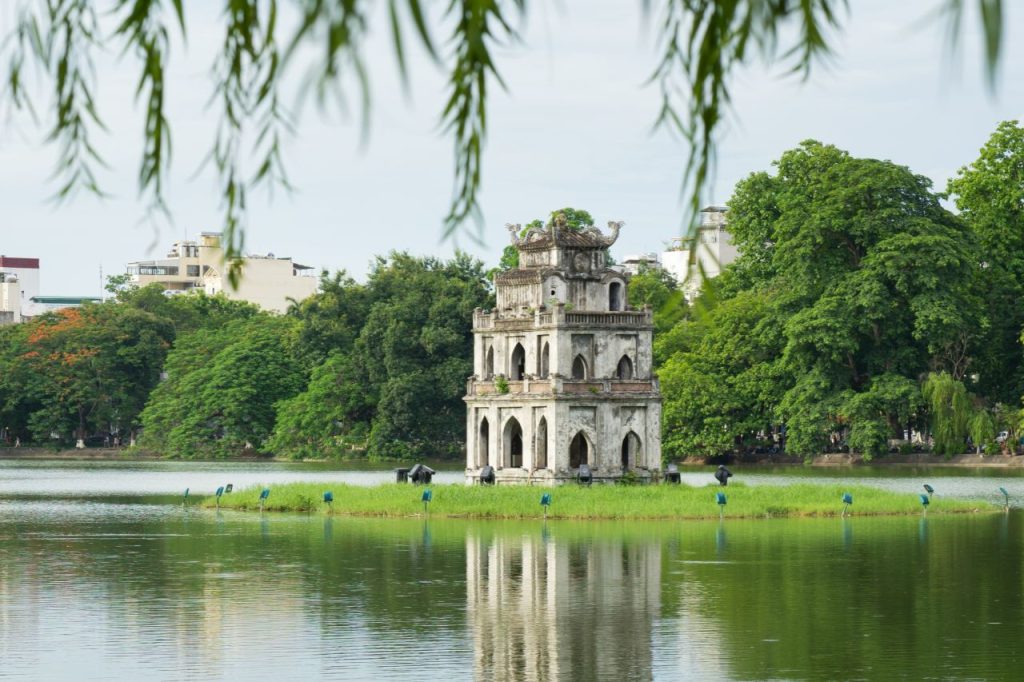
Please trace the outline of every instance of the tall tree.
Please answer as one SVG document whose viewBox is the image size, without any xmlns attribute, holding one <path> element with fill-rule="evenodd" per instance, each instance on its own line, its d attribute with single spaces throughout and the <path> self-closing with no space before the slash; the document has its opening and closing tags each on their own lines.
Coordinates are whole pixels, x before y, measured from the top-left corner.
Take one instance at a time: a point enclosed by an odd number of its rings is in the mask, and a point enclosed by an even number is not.
<svg viewBox="0 0 1024 682">
<path fill-rule="evenodd" d="M 375 300 L 355 348 L 354 361 L 363 363 L 368 381 L 367 389 L 378 397 L 368 444 L 369 456 L 381 458 L 421 455 L 450 456 L 463 453 L 465 408 L 462 401 L 467 377 L 472 373 L 472 335 L 470 322 L 474 308 L 488 306 L 493 302 L 481 263 L 462 253 L 446 264 L 431 258 L 417 259 L 402 253 L 392 253 L 388 259 L 380 259 L 366 284 Z"/>
<path fill-rule="evenodd" d="M 760 319 L 749 321 L 780 333 L 779 358 L 765 360 L 777 399 L 771 416 L 787 426 L 787 450 L 810 457 L 824 448 L 831 433 L 842 430 L 860 451 L 869 457 L 886 451 L 888 438 L 898 437 L 923 408 L 919 382 L 927 372 L 946 370 L 958 381 L 968 373 L 975 344 L 987 324 L 974 285 L 979 262 L 970 231 L 941 206 L 927 179 L 891 162 L 856 158 L 832 146 L 810 141 L 782 155 L 775 174 L 757 173 L 738 184 L 729 210 L 730 230 L 742 253 L 723 278 L 721 313 L 713 309 L 705 332 L 671 331 L 658 346 L 674 348 L 662 371 L 671 386 L 679 352 L 685 367 L 700 366 L 703 359 L 722 351 L 704 344 L 704 338 L 713 338 L 720 320 L 751 292 L 766 296 Z M 719 387 L 751 371 L 745 362 L 721 364 Z M 736 412 L 724 402 L 730 397 L 709 389 L 707 414 Z M 690 428 L 700 430 L 699 416 Z"/>
<path fill-rule="evenodd" d="M 997 402 L 1017 404 L 1024 392 L 1024 355 L 1019 338 L 1024 327 L 1024 307 L 1020 303 L 1024 296 L 1024 129 L 1015 120 L 1001 123 L 983 147 L 977 160 L 960 170 L 948 184 L 948 192 L 953 195 L 961 216 L 978 240 L 981 268 L 977 275 L 977 283 L 989 326 L 971 369 L 971 374 L 977 376 L 977 391 Z"/>
</svg>

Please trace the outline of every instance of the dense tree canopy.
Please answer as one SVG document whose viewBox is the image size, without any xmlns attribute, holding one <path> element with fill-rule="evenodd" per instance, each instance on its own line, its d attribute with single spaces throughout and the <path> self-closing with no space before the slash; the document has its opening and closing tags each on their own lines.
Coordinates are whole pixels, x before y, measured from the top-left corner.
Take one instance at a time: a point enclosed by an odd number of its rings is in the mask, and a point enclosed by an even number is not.
<svg viewBox="0 0 1024 682">
<path fill-rule="evenodd" d="M 24 437 L 43 442 L 53 441 L 65 444 L 99 431 L 130 430 L 137 426 L 139 414 L 158 380 L 165 356 L 173 338 L 173 330 L 168 321 L 146 312 L 125 306 L 101 305 L 48 313 L 28 323 L 4 329 L 0 341 L 0 422 L 18 438 Z"/>
<path fill-rule="evenodd" d="M 630 302 L 655 307 L 655 361 L 664 396 L 663 440 L 666 457 L 726 454 L 767 439 L 805 458 L 839 445 L 873 458 L 913 431 L 931 438 L 937 453 L 955 454 L 972 445 L 986 452 L 1015 448 L 1021 404 L 1024 262 L 1017 253 L 1024 242 L 1024 128 L 1008 121 L 948 186 L 961 214 L 945 209 L 927 179 L 889 161 L 860 158 L 812 140 L 782 154 L 773 173 L 756 172 L 739 183 L 729 204 L 729 229 L 741 255 L 689 306 L 680 305 L 678 287 L 663 271 L 643 270 L 629 281 Z M 170 457 L 221 457 L 251 450 L 295 457 L 369 456 L 374 458 L 457 457 L 463 453 L 465 381 L 472 369 L 472 310 L 494 304 L 484 264 L 461 254 L 448 261 L 394 252 L 376 261 L 365 283 L 324 272 L 320 292 L 279 315 L 201 292 L 171 297 L 157 287 L 134 288 L 112 280 L 113 301 L 41 316 L 22 325 L 0 328 L 0 438 L 62 444 L 101 434 L 128 436 L 144 426 L 143 444 Z M 577 227 L 593 222 L 585 211 L 562 209 Z"/>
<path fill-rule="evenodd" d="M 964 379 L 976 341 L 988 325 L 975 286 L 980 259 L 974 238 L 963 222 L 944 209 L 927 179 L 891 162 L 857 158 L 826 144 L 807 142 L 781 156 L 775 174 L 755 173 L 739 184 L 729 206 L 729 228 L 742 255 L 725 276 L 719 295 L 725 298 L 697 330 L 671 332 L 668 338 L 696 336 L 678 346 L 661 371 L 665 383 L 668 442 L 684 447 L 720 448 L 775 423 L 786 424 L 788 451 L 807 456 L 823 451 L 832 433 L 843 431 L 851 446 L 869 455 L 886 452 L 888 439 L 900 436 L 921 403 L 919 381 L 929 371 L 948 371 L 955 380 Z M 707 387 L 698 400 L 691 394 L 696 381 Z M 683 417 L 678 409 L 697 411 Z"/>
<path fill-rule="evenodd" d="M 960 170 L 957 176 L 949 181 L 948 190 L 953 196 L 961 217 L 973 232 L 980 252 L 981 271 L 977 273 L 977 289 L 989 324 L 970 371 L 977 376 L 979 391 L 997 401 L 1016 404 L 1024 393 L 1024 365 L 1021 361 L 1020 335 L 1024 325 L 1024 229 L 1024 129 L 1015 122 L 1003 122 L 982 149 L 978 160 Z"/>
</svg>

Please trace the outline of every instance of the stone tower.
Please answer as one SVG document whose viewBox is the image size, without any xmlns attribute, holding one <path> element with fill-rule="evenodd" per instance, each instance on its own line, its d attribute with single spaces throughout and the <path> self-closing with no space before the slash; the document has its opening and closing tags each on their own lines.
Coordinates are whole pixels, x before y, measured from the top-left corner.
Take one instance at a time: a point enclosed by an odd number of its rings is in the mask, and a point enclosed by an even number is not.
<svg viewBox="0 0 1024 682">
<path fill-rule="evenodd" d="M 477 482 L 484 465 L 493 466 L 498 483 L 554 483 L 575 478 L 581 463 L 589 466 L 597 480 L 618 478 L 629 471 L 644 479 L 656 474 L 661 465 L 659 387 L 652 373 L 652 311 L 630 309 L 627 298 L 627 275 L 608 266 L 608 249 L 614 242 L 623 223 L 610 222 L 608 236 L 593 226 L 578 231 L 567 228 L 561 213 L 548 226 L 521 231 L 520 225 L 507 225 L 520 258 L 519 268 L 495 275 L 497 305 L 494 311 L 474 311 L 474 373 L 467 386 L 467 482 Z"/>
</svg>

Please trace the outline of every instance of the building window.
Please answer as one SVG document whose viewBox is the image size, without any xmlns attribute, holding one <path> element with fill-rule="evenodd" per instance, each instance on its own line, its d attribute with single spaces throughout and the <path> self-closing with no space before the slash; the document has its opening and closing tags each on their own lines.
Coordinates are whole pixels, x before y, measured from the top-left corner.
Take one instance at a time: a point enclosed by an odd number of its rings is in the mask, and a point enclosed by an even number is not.
<svg viewBox="0 0 1024 682">
<path fill-rule="evenodd" d="M 616 377 L 621 380 L 628 380 L 633 378 L 633 366 L 630 358 L 625 354 L 619 361 L 616 372 Z"/>
<path fill-rule="evenodd" d="M 198 265 L 187 265 L 187 277 L 199 277 L 200 273 L 200 269 Z"/>
<path fill-rule="evenodd" d="M 489 465 L 489 423 L 485 416 L 480 423 L 478 440 L 479 464 L 481 467 Z"/>
<path fill-rule="evenodd" d="M 523 379 L 525 374 L 525 350 L 522 345 L 517 343 L 511 355 L 510 378 L 515 381 L 519 381 Z"/>
<path fill-rule="evenodd" d="M 539 422 L 537 428 L 535 450 L 535 456 L 534 469 L 543 469 L 547 468 L 547 427 L 546 418 L 542 417 Z"/>
<path fill-rule="evenodd" d="M 609 310 L 614 311 L 618 311 L 623 309 L 622 296 L 622 284 L 618 282 L 614 282 L 609 285 Z"/>
<path fill-rule="evenodd" d="M 572 378 L 575 380 L 586 380 L 588 377 L 588 370 L 586 361 L 581 355 L 577 355 L 572 366 Z"/>
</svg>

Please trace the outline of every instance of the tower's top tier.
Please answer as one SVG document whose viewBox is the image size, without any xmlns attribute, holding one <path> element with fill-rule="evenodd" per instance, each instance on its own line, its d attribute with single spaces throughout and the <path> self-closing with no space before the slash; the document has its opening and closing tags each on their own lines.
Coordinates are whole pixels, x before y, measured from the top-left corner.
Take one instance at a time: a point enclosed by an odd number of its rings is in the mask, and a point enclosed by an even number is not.
<svg viewBox="0 0 1024 682">
<path fill-rule="evenodd" d="M 626 310 L 625 292 L 626 274 L 609 266 L 608 249 L 616 241 L 623 222 L 608 222 L 609 234 L 593 226 L 576 229 L 567 226 L 565 215 L 558 213 L 546 226 L 524 229 L 518 224 L 507 224 L 513 243 L 519 253 L 518 268 L 499 273 L 495 277 L 498 315 L 518 315 L 524 309 L 542 309 L 561 303 L 581 311 L 596 310 Z"/>
<path fill-rule="evenodd" d="M 507 224 L 506 228 L 510 233 L 513 244 L 520 253 L 519 270 L 541 268 L 555 268 L 578 273 L 595 273 L 605 268 L 607 250 L 615 242 L 624 223 L 612 221 L 608 222 L 609 234 L 603 234 L 599 228 L 592 226 L 575 229 L 567 226 L 565 214 L 557 213 L 547 225 L 523 230 L 520 224 Z"/>
</svg>

